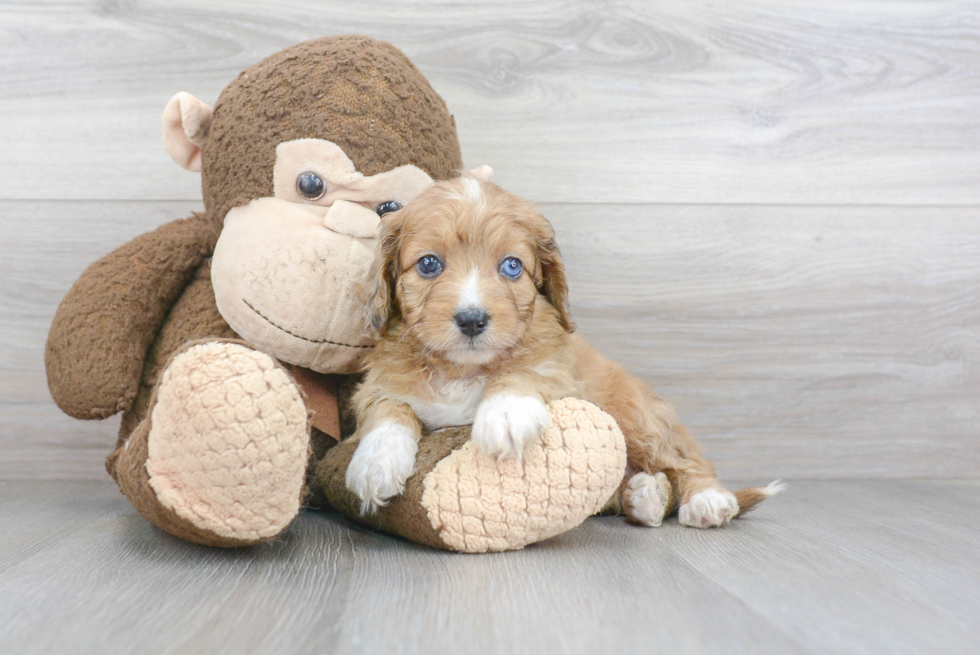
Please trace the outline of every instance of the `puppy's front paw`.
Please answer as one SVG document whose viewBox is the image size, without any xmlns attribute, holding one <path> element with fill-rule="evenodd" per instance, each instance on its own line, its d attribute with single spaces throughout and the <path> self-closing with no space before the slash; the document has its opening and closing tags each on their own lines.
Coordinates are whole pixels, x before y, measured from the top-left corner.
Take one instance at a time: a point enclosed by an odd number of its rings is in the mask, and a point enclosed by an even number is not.
<svg viewBox="0 0 980 655">
<path fill-rule="evenodd" d="M 471 438 L 484 453 L 501 458 L 512 456 L 521 459 L 525 448 L 536 440 L 549 425 L 549 416 L 545 405 L 537 398 L 506 393 L 500 393 L 484 400 L 478 407 L 472 429 Z"/>
<path fill-rule="evenodd" d="M 691 496 L 688 502 L 682 505 L 679 510 L 678 516 L 680 524 L 690 527 L 702 528 L 717 527 L 729 521 L 738 514 L 739 506 L 735 496 L 729 491 L 722 489 L 707 489 Z"/>
<path fill-rule="evenodd" d="M 402 493 L 407 479 L 413 473 L 418 446 L 415 436 L 409 428 L 388 421 L 362 437 L 346 471 L 345 481 L 347 488 L 361 499 L 361 514 L 375 513 L 379 507 L 386 505 L 391 498 Z"/>
</svg>

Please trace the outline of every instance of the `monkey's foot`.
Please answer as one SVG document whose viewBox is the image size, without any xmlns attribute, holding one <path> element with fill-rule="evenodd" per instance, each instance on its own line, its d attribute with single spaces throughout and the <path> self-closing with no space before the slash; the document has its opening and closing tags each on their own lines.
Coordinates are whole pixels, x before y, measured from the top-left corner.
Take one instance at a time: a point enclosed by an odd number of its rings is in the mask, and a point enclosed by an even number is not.
<svg viewBox="0 0 980 655">
<path fill-rule="evenodd" d="M 540 439 L 526 448 L 521 461 L 487 455 L 471 440 L 469 428 L 451 428 L 424 435 L 419 443 L 415 473 L 408 478 L 404 491 L 372 515 L 360 515 L 360 499 L 344 486 L 344 474 L 355 452 L 356 443 L 347 440 L 330 450 L 318 466 L 316 476 L 331 504 L 357 521 L 439 548 L 468 552 L 515 550 L 574 528 L 588 517 L 598 512 L 619 487 L 626 467 L 626 449 L 623 436 L 612 417 L 586 401 L 568 398 L 548 404 L 549 426 Z"/>
<path fill-rule="evenodd" d="M 298 389 L 284 369 L 269 356 L 239 344 L 216 341 L 194 345 L 174 358 L 162 374 L 149 418 L 142 423 L 118 455 L 115 475 L 125 493 L 145 517 L 172 534 L 205 545 L 238 546 L 264 542 L 283 532 L 299 512 L 304 492 L 310 447 L 306 407 Z M 118 468 L 127 461 L 138 464 L 128 475 Z"/>
</svg>

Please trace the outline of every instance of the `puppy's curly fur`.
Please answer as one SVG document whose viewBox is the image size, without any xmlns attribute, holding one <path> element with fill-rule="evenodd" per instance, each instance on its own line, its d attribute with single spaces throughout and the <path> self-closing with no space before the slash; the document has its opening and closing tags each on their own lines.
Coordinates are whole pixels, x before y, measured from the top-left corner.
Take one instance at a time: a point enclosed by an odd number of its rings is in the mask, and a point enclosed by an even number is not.
<svg viewBox="0 0 980 655">
<path fill-rule="evenodd" d="M 718 527 L 782 489 L 778 483 L 731 493 L 719 483 L 714 470 L 677 417 L 674 408 L 640 380 L 596 352 L 577 336 L 568 309 L 564 269 L 552 227 L 530 204 L 492 184 L 470 177 L 435 184 L 404 209 L 384 217 L 380 244 L 373 271 L 372 322 L 383 337 L 366 362 L 366 378 L 354 397 L 360 442 L 347 472 L 347 486 L 362 499 L 362 511 L 369 512 L 400 492 L 413 469 L 416 444 L 422 430 L 472 423 L 472 439 L 488 455 L 519 457 L 547 425 L 546 402 L 570 396 L 590 400 L 615 418 L 626 438 L 629 465 L 627 475 L 606 509 L 625 514 L 633 523 L 654 526 L 677 507 L 680 523 L 693 527 Z"/>
</svg>

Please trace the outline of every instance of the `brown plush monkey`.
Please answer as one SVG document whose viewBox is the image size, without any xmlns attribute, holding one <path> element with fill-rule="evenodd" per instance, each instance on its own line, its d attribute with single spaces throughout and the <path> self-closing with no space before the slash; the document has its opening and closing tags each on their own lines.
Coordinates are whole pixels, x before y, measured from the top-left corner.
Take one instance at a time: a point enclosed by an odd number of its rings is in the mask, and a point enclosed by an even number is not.
<svg viewBox="0 0 980 655">
<path fill-rule="evenodd" d="M 589 404 L 567 399 L 552 407 L 552 427 L 522 465 L 485 458 L 468 446 L 466 428 L 422 439 L 416 472 L 407 482 L 405 494 L 373 516 L 359 517 L 357 500 L 342 486 L 353 443 L 330 447 L 352 431 L 344 400 L 364 352 L 374 344 L 359 288 L 372 261 L 381 216 L 402 206 L 433 181 L 458 175 L 462 164 L 453 120 L 441 99 L 410 61 L 393 46 L 361 36 L 322 38 L 291 47 L 246 70 L 222 92 L 213 110 L 189 94 L 177 94 L 163 115 L 164 146 L 178 164 L 202 173 L 205 212 L 164 225 L 127 243 L 88 268 L 69 291 L 54 318 L 45 353 L 49 387 L 59 407 L 77 418 L 98 419 L 124 412 L 117 448 L 106 461 L 109 472 L 138 511 L 166 532 L 200 544 L 240 547 L 272 539 L 286 529 L 305 503 L 322 498 L 354 518 L 436 547 L 473 551 L 516 549 L 568 529 L 599 509 L 619 485 L 625 466 L 625 446 L 613 420 Z"/>
</svg>

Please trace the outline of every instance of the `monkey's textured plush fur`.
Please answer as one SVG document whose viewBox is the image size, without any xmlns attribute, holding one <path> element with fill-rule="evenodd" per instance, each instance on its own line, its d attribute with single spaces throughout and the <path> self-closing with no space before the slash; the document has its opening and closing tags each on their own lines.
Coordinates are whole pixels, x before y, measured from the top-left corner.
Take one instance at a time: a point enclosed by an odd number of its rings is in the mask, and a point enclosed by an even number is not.
<svg viewBox="0 0 980 655">
<path fill-rule="evenodd" d="M 142 235 L 93 264 L 77 281 L 61 303 L 49 334 L 46 353 L 49 387 L 61 410 L 80 419 L 101 418 L 125 411 L 120 443 L 144 416 L 148 397 L 162 367 L 185 342 L 211 336 L 234 337 L 215 307 L 207 267 L 228 209 L 271 194 L 276 147 L 280 142 L 302 138 L 322 138 L 341 144 L 362 173 L 377 172 L 415 163 L 437 180 L 451 177 L 463 167 L 453 121 L 444 103 L 410 61 L 393 46 L 361 36 L 323 38 L 294 46 L 271 56 L 240 74 L 219 96 L 203 150 L 202 182 L 205 211 Z"/>
<path fill-rule="evenodd" d="M 412 168 L 410 178 L 447 179 L 463 167 L 454 122 L 442 99 L 408 59 L 392 45 L 357 35 L 318 39 L 283 50 L 241 73 L 222 93 L 212 109 L 186 93 L 175 96 L 164 115 L 166 149 L 182 166 L 201 169 L 205 210 L 140 236 L 89 266 L 66 295 L 52 323 L 45 354 L 49 388 L 59 407 L 73 417 L 96 420 L 123 412 L 116 450 L 109 456 L 106 467 L 138 511 L 161 529 L 186 540 L 214 546 L 245 546 L 275 538 L 294 518 L 302 503 L 330 502 L 355 516 L 342 480 L 352 448 L 328 446 L 353 429 L 346 400 L 351 378 L 333 374 L 274 351 L 259 352 L 240 328 L 232 329 L 216 304 L 211 262 L 232 215 L 285 206 L 324 231 L 341 203 L 283 199 L 274 182 L 282 145 L 310 142 L 337 153 L 329 170 L 345 169 L 345 180 Z M 488 532 L 481 538 L 465 539 L 477 518 L 466 479 L 438 484 L 439 494 L 411 496 L 371 518 L 370 522 L 420 542 L 453 549 L 517 548 L 565 529 L 595 510 L 596 497 L 555 500 L 542 517 L 518 512 L 508 518 L 515 530 L 505 542 Z M 374 205 L 341 185 L 347 205 L 332 239 L 371 252 L 376 239 L 364 231 L 379 221 Z M 294 270 L 324 277 L 315 303 L 292 302 L 308 308 L 309 316 L 341 321 L 356 319 L 336 310 L 356 292 L 349 280 L 332 288 L 317 264 L 324 262 L 312 239 L 309 258 Z M 584 425 L 610 453 L 623 446 L 598 410 L 576 406 L 562 409 L 581 430 Z M 453 457 L 454 444 L 441 439 L 424 446 L 430 468 L 421 465 L 410 482 L 422 490 L 430 472 Z M 507 484 L 495 461 L 481 463 L 478 497 L 499 498 Z M 561 447 L 569 456 L 551 475 L 567 478 L 586 447 L 570 438 Z M 269 296 L 287 298 L 310 279 L 277 279 Z M 616 457 L 607 457 L 597 473 L 596 495 L 617 469 Z M 330 339 L 310 337 L 279 320 L 285 334 L 330 347 Z M 523 493 L 525 501 L 552 489 L 546 480 L 532 483 Z M 273 211 L 267 216 L 288 233 L 291 223 Z M 299 161 L 313 175 L 322 161 Z M 299 180 L 284 191 L 297 195 Z M 319 180 L 334 191 L 334 179 Z M 298 429 L 295 417 L 309 417 Z M 520 493 L 507 502 L 522 504 Z M 272 279 L 257 270 L 256 279 Z"/>
</svg>

